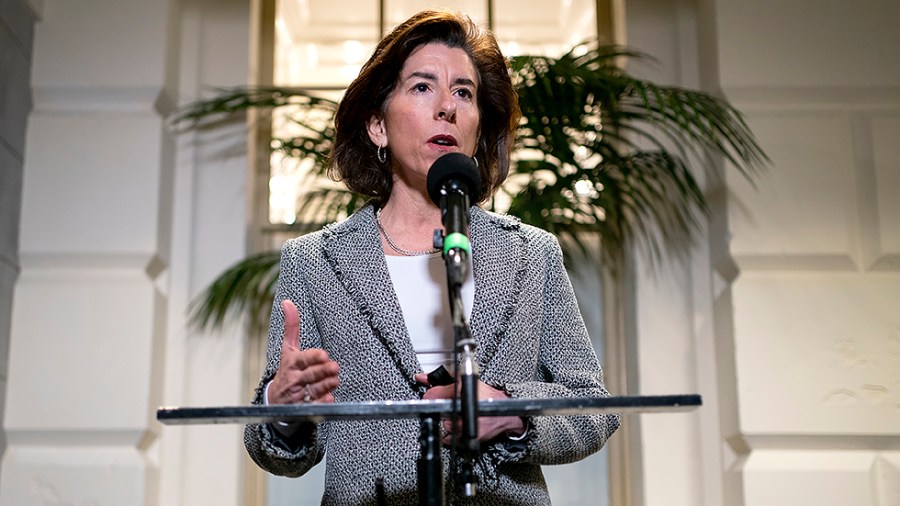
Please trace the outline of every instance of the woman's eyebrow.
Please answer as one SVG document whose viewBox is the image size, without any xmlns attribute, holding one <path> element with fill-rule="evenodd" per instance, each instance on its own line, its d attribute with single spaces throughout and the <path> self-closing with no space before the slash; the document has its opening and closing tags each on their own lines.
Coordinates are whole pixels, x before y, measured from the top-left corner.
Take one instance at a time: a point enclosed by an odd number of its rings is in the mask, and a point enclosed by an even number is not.
<svg viewBox="0 0 900 506">
<path fill-rule="evenodd" d="M 432 81 L 437 81 L 437 77 L 434 73 L 423 71 L 414 71 L 405 79 L 408 80 L 414 78 L 419 78 Z M 476 87 L 476 83 L 471 79 L 463 77 L 457 77 L 453 82 L 454 85 L 464 85 L 469 86 Z"/>
<path fill-rule="evenodd" d="M 432 81 L 437 81 L 437 76 L 433 73 L 422 71 L 413 71 L 406 79 L 408 80 L 414 78 L 420 78 Z"/>
</svg>

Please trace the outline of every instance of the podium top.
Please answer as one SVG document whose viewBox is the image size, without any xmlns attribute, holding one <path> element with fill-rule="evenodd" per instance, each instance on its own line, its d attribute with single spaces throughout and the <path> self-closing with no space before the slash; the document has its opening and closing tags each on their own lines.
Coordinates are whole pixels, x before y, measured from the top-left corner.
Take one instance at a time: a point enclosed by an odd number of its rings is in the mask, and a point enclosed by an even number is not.
<svg viewBox="0 0 900 506">
<path fill-rule="evenodd" d="M 414 400 L 410 401 L 388 401 L 353 403 L 232 406 L 228 407 L 162 407 L 157 410 L 157 419 L 163 424 L 172 425 L 268 423 L 278 421 L 370 420 L 381 419 L 416 418 L 449 415 L 453 412 L 453 400 Z M 696 394 L 680 395 L 557 398 L 545 399 L 521 398 L 498 400 L 483 400 L 478 403 L 478 416 L 514 416 L 577 415 L 607 413 L 683 412 L 692 410 L 702 404 L 701 396 Z"/>
</svg>

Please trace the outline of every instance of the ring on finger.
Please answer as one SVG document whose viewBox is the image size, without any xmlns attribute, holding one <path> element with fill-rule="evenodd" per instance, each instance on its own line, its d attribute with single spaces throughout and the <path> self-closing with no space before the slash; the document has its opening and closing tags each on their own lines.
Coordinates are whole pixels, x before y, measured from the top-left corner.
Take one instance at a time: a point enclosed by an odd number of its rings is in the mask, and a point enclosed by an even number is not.
<svg viewBox="0 0 900 506">
<path fill-rule="evenodd" d="M 308 403 L 312 401 L 312 397 L 309 385 L 305 385 L 303 391 L 303 395 L 304 393 L 302 400 L 304 403 Z"/>
</svg>

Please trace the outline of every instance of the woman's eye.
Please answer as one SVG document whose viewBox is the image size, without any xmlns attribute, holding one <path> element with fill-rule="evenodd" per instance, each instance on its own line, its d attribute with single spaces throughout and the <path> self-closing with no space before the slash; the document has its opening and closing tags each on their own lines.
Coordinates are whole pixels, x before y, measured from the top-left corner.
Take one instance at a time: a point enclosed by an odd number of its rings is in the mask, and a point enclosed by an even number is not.
<svg viewBox="0 0 900 506">
<path fill-rule="evenodd" d="M 473 93 L 470 89 L 466 88 L 460 88 L 457 92 L 460 96 L 464 98 L 469 99 L 473 98 Z"/>
<path fill-rule="evenodd" d="M 425 83 L 419 83 L 414 86 L 414 90 L 418 92 L 424 92 L 428 90 L 429 88 L 427 84 Z"/>
</svg>

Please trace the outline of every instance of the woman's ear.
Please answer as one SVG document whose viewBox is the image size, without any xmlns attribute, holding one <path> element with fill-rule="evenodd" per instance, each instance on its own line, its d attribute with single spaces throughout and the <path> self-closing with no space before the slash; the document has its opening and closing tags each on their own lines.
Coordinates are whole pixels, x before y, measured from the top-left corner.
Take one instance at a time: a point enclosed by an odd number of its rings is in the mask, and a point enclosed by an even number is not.
<svg viewBox="0 0 900 506">
<path fill-rule="evenodd" d="M 368 121 L 366 125 L 367 127 L 367 131 L 371 141 L 377 146 L 382 147 L 387 147 L 387 138 L 385 124 L 383 119 L 374 114 L 373 114 Z"/>
</svg>

